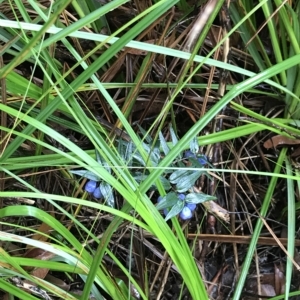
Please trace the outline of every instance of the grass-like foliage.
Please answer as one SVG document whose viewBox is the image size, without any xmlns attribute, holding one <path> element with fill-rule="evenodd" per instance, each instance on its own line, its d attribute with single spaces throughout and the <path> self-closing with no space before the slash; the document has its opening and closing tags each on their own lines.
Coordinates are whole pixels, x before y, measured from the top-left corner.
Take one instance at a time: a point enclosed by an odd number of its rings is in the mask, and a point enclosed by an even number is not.
<svg viewBox="0 0 300 300">
<path fill-rule="evenodd" d="M 266 0 L 214 1 L 161 0 L 157 1 L 125 0 L 101 1 L 55 1 L 0 1 L 0 84 L 1 88 L 0 225 L 0 288 L 5 299 L 183 299 L 213 299 L 232 295 L 232 299 L 242 299 L 245 290 L 259 297 L 265 292 L 258 278 L 255 291 L 248 291 L 246 276 L 253 272 L 260 278 L 259 260 L 263 254 L 259 247 L 262 230 L 267 232 L 284 255 L 284 282 L 274 284 L 274 299 L 287 299 L 298 290 L 292 270 L 298 264 L 294 258 L 299 190 L 297 163 L 299 138 L 300 56 L 299 1 Z M 223 236 L 251 236 L 248 247 L 239 248 L 239 237 L 226 248 Z M 277 223 L 286 225 L 287 242 L 277 238 Z M 219 236 L 220 243 L 210 244 L 200 241 L 203 234 Z M 219 273 L 210 269 L 212 261 L 216 262 Z M 231 279 L 231 283 L 221 280 L 221 272 Z"/>
</svg>

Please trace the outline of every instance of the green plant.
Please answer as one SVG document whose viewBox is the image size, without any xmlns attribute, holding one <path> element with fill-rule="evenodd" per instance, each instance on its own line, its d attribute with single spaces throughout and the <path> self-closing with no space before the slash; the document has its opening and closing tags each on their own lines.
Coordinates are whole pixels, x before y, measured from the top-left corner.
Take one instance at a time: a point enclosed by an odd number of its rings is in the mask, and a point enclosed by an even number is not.
<svg viewBox="0 0 300 300">
<path fill-rule="evenodd" d="M 19 256 L 14 255 L 14 248 L 1 248 L 1 289 L 21 299 L 32 299 L 51 294 L 63 299 L 88 299 L 92 293 L 98 299 L 104 299 L 103 293 L 115 299 L 129 299 L 133 297 L 129 290 L 133 286 L 142 299 L 149 299 L 151 286 L 149 271 L 142 242 L 149 235 L 159 244 L 158 249 L 168 257 L 182 289 L 179 297 L 185 293 L 194 299 L 208 299 L 209 295 L 194 257 L 195 241 L 190 244 L 176 215 L 184 210 L 190 216 L 187 208 L 199 203 L 208 204 L 215 197 L 192 190 L 196 180 L 203 174 L 210 179 L 214 175 L 232 188 L 230 199 L 232 216 L 230 226 L 224 226 L 232 236 L 236 233 L 235 212 L 240 200 L 248 196 L 243 184 L 259 178 L 270 178 L 262 203 L 255 212 L 259 217 L 251 233 L 252 237 L 232 299 L 240 299 L 261 231 L 276 193 L 280 178 L 287 189 L 288 237 L 285 298 L 288 299 L 292 278 L 292 262 L 295 234 L 295 191 L 298 183 L 299 172 L 290 161 L 288 149 L 284 147 L 277 156 L 272 153 L 265 156 L 270 169 L 260 169 L 255 165 L 247 164 L 263 153 L 244 146 L 258 137 L 254 144 L 258 145 L 271 133 L 294 139 L 300 136 L 299 123 L 299 2 L 275 1 L 237 1 L 230 4 L 229 11 L 233 27 L 213 45 L 213 31 L 207 41 L 207 34 L 224 1 L 217 1 L 216 7 L 190 53 L 179 49 L 172 37 L 181 35 L 182 23 L 193 9 L 187 1 L 163 0 L 142 8 L 137 1 L 114 0 L 102 5 L 98 2 L 87 0 L 81 5 L 76 1 L 56 1 L 48 7 L 33 0 L 25 1 L 10 1 L 0 15 L 1 56 L 6 60 L 0 70 L 1 86 L 1 153 L 0 164 L 2 189 L 0 195 L 2 202 L 0 211 L 1 223 L 0 239 L 8 245 L 18 245 Z M 130 119 L 139 100 L 139 94 L 164 103 L 142 135 L 138 137 L 136 125 Z M 76 278 L 85 284 L 79 296 L 32 272 L 37 269 L 45 269 L 55 274 L 66 274 L 71 283 Z M 284 114 L 274 116 L 263 113 L 247 102 L 254 94 L 271 103 L 276 99 L 284 103 Z M 234 33 L 239 33 L 244 47 L 233 53 L 234 63 L 218 59 L 217 50 Z M 132 261 L 126 265 L 116 250 L 118 237 L 129 233 L 128 258 L 139 252 L 138 279 L 132 271 Z M 224 143 L 228 159 L 224 164 L 209 164 L 209 159 L 198 148 Z M 178 138 L 175 107 L 188 107 L 193 122 Z M 222 130 L 198 135 L 224 113 L 230 110 L 228 119 L 233 122 Z M 137 12 L 113 31 L 109 25 L 114 12 Z M 217 95 L 219 70 L 224 70 L 234 77 L 221 96 Z M 100 191 L 105 201 L 88 200 L 83 186 L 86 180 L 79 181 L 77 176 L 89 178 L 89 192 Z M 274 57 L 270 57 L 265 41 L 257 32 L 257 24 L 262 24 L 269 37 Z M 115 65 L 124 65 L 125 55 L 127 60 L 136 62 L 131 75 L 122 70 L 113 74 Z M 152 67 L 158 61 L 161 65 L 161 82 L 152 81 Z M 167 142 L 163 135 L 167 116 L 173 124 L 174 131 L 170 131 L 171 142 Z M 42 258 L 26 256 L 31 248 L 44 250 Z M 163 198 L 157 206 L 151 197 L 154 189 Z M 41 289 L 35 293 L 24 288 L 26 282 Z M 14 205 L 5 202 L 12 198 L 28 204 Z M 112 261 L 118 272 L 113 275 L 106 261 Z M 32 68 L 32 72 L 22 73 L 25 61 Z M 198 105 L 208 104 L 208 109 L 202 115 Z M 92 44 L 91 48 L 81 47 L 88 39 Z M 182 19 L 177 19 L 178 6 L 182 11 Z M 241 182 L 239 193 L 235 192 L 236 182 Z M 166 220 L 159 212 L 167 208 Z M 258 19 L 260 8 L 264 18 L 263 22 Z M 66 8 L 74 12 L 74 18 L 67 18 L 70 12 Z M 60 51 L 66 54 L 62 59 L 56 54 Z M 182 98 L 191 102 L 181 104 L 178 100 Z M 98 109 L 111 123 L 97 114 Z M 184 201 L 180 200 L 178 194 L 185 194 Z M 205 55 L 198 55 L 201 47 Z M 154 40 L 148 29 L 153 29 Z M 170 37 L 162 40 L 157 36 Z M 133 2 L 136 10 L 130 8 Z"/>
</svg>

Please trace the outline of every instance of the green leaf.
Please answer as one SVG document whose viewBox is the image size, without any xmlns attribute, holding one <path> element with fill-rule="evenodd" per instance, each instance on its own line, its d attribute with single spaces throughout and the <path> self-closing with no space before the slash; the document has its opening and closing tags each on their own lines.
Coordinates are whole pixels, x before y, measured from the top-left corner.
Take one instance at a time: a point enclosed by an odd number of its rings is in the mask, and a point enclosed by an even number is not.
<svg viewBox="0 0 300 300">
<path fill-rule="evenodd" d="M 121 139 L 119 140 L 118 141 L 117 146 L 117 150 L 119 154 L 123 161 L 126 161 L 126 147 L 127 149 L 128 142 L 124 141 Z"/>
<path fill-rule="evenodd" d="M 203 171 L 196 170 L 189 173 L 189 174 L 181 178 L 183 179 L 179 180 L 176 186 L 177 191 L 180 192 L 184 192 L 190 189 L 195 183 L 200 176 L 201 176 L 202 172 Z"/>
<path fill-rule="evenodd" d="M 146 166 L 146 163 L 143 157 L 136 151 L 136 147 L 134 145 L 133 148 L 133 152 L 132 156 L 137 162 L 137 163 L 141 164 L 142 167 Z"/>
<path fill-rule="evenodd" d="M 111 174 L 111 167 L 110 169 L 109 165 L 105 159 L 101 156 L 99 152 L 95 149 L 96 157 L 97 162 L 106 169 L 109 174 Z"/>
<path fill-rule="evenodd" d="M 190 149 L 192 153 L 197 154 L 199 151 L 199 146 L 198 141 L 196 137 L 194 137 L 190 143 Z"/>
<path fill-rule="evenodd" d="M 159 163 L 161 158 L 160 153 L 158 150 L 157 152 L 157 148 L 153 148 L 148 145 L 149 144 L 143 143 L 142 145 L 143 147 L 149 155 L 150 160 L 153 165 L 155 166 Z"/>
<path fill-rule="evenodd" d="M 178 143 L 178 139 L 175 132 L 174 131 L 174 130 L 171 126 L 170 128 L 170 133 L 173 146 L 174 146 Z"/>
<path fill-rule="evenodd" d="M 159 179 L 165 191 L 167 191 L 171 189 L 171 185 L 169 181 L 169 180 L 162 176 L 160 176 Z"/>
<path fill-rule="evenodd" d="M 149 144 L 151 144 L 153 140 L 149 134 L 138 124 L 137 125 L 138 127 L 143 136 L 143 140 L 144 140 Z"/>
<path fill-rule="evenodd" d="M 156 207 L 158 210 L 166 209 L 164 208 L 169 208 L 175 205 L 178 201 L 178 197 L 176 193 L 172 192 L 171 192 L 162 198 L 162 199 L 158 204 Z M 183 202 L 182 200 L 181 202 Z"/>
<path fill-rule="evenodd" d="M 182 177 L 187 175 L 192 171 L 184 169 L 183 169 L 179 169 L 175 171 L 170 175 L 170 179 L 169 177 L 171 183 L 174 184 L 175 184 L 180 181 Z"/>
<path fill-rule="evenodd" d="M 100 177 L 94 174 L 93 172 L 85 170 L 69 170 L 70 173 L 81 176 L 82 177 L 89 179 L 89 180 L 100 181 Z"/>
<path fill-rule="evenodd" d="M 163 187 L 165 191 L 167 191 L 171 189 L 171 184 L 170 186 L 169 180 L 162 176 L 161 177 L 160 175 L 159 180 Z M 148 174 L 136 173 L 136 176 L 135 174 L 134 178 L 138 183 L 140 183 L 145 180 L 148 176 Z M 152 189 L 157 190 L 157 186 L 154 184 L 149 188 Z"/>
<path fill-rule="evenodd" d="M 159 133 L 160 145 L 165 155 L 167 155 L 168 154 L 170 150 L 164 137 L 162 133 L 160 131 Z"/>
<path fill-rule="evenodd" d="M 197 204 L 202 203 L 208 201 L 214 200 L 218 199 L 214 196 L 209 195 L 200 193 L 190 193 L 186 195 L 185 201 L 186 203 L 190 203 Z"/>
<path fill-rule="evenodd" d="M 124 159 L 128 167 L 132 166 L 132 158 L 133 146 L 133 142 L 131 141 L 127 143 L 125 152 Z"/>
<path fill-rule="evenodd" d="M 200 177 L 203 172 L 202 170 L 192 170 L 179 169 L 170 175 L 170 181 L 172 184 L 176 184 L 176 188 L 178 192 L 184 192 L 191 188 L 199 177 Z"/>
<path fill-rule="evenodd" d="M 110 207 L 114 208 L 115 204 L 115 200 L 114 199 L 112 187 L 107 183 L 105 182 L 101 182 L 100 186 L 100 190 L 105 200 L 105 203 Z"/>
<path fill-rule="evenodd" d="M 177 216 L 182 210 L 183 209 L 185 204 L 184 205 L 184 201 L 179 200 L 172 208 L 167 215 L 165 219 L 166 221 L 172 218 L 173 217 Z"/>
</svg>

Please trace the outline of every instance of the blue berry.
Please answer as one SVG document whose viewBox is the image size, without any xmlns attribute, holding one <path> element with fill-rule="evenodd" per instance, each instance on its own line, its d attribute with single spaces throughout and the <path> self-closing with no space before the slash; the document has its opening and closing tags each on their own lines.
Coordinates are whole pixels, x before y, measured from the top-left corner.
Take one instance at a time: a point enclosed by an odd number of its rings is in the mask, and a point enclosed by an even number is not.
<svg viewBox="0 0 300 300">
<path fill-rule="evenodd" d="M 178 194 L 178 198 L 183 201 L 185 198 L 185 194 Z"/>
<path fill-rule="evenodd" d="M 192 151 L 188 150 L 187 151 L 186 150 L 184 154 L 184 158 L 187 158 L 185 159 L 192 157 L 193 158 L 197 157 L 196 156 Z"/>
<path fill-rule="evenodd" d="M 186 203 L 186 207 L 187 207 L 193 212 L 196 208 L 196 204 L 192 203 Z"/>
<path fill-rule="evenodd" d="M 182 220 L 188 220 L 192 218 L 192 212 L 189 207 L 185 206 L 180 213 L 180 215 L 179 215 Z"/>
<path fill-rule="evenodd" d="M 101 192 L 100 187 L 98 187 L 94 190 L 93 194 L 93 198 L 94 197 L 98 199 L 102 198 L 103 196 Z"/>
<path fill-rule="evenodd" d="M 201 156 L 197 158 L 198 162 L 202 165 L 206 165 L 207 163 L 207 157 L 204 155 Z"/>
<path fill-rule="evenodd" d="M 97 186 L 97 182 L 93 180 L 89 180 L 86 184 L 85 187 L 85 191 L 89 193 L 93 193 L 95 190 Z"/>
</svg>

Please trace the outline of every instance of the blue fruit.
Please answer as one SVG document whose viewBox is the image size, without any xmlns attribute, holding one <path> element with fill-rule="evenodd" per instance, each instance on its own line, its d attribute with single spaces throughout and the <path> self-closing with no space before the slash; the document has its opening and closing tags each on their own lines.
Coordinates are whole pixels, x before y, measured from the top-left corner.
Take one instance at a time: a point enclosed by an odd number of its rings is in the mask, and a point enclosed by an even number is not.
<svg viewBox="0 0 300 300">
<path fill-rule="evenodd" d="M 185 206 L 180 213 L 180 215 L 179 215 L 182 220 L 187 220 L 191 219 L 193 214 L 192 213 L 192 212 L 189 207 Z"/>
<path fill-rule="evenodd" d="M 93 180 L 89 180 L 86 184 L 85 187 L 85 191 L 89 193 L 93 193 L 95 190 L 97 186 L 97 182 Z"/>
<path fill-rule="evenodd" d="M 201 156 L 197 158 L 197 159 L 200 164 L 203 165 L 207 164 L 207 157 L 204 155 Z"/>
<path fill-rule="evenodd" d="M 93 194 L 93 198 L 94 197 L 98 199 L 102 198 L 103 196 L 101 192 L 100 187 L 98 187 L 94 190 Z"/>
<path fill-rule="evenodd" d="M 185 198 L 186 197 L 185 194 L 178 194 L 178 198 L 183 201 Z"/>
<path fill-rule="evenodd" d="M 192 203 L 186 203 L 186 207 L 187 207 L 193 212 L 196 208 L 196 204 Z"/>
<path fill-rule="evenodd" d="M 192 157 L 193 158 L 197 157 L 196 156 L 192 151 L 188 150 L 184 152 L 184 158 L 187 158 L 185 159 Z"/>
</svg>

